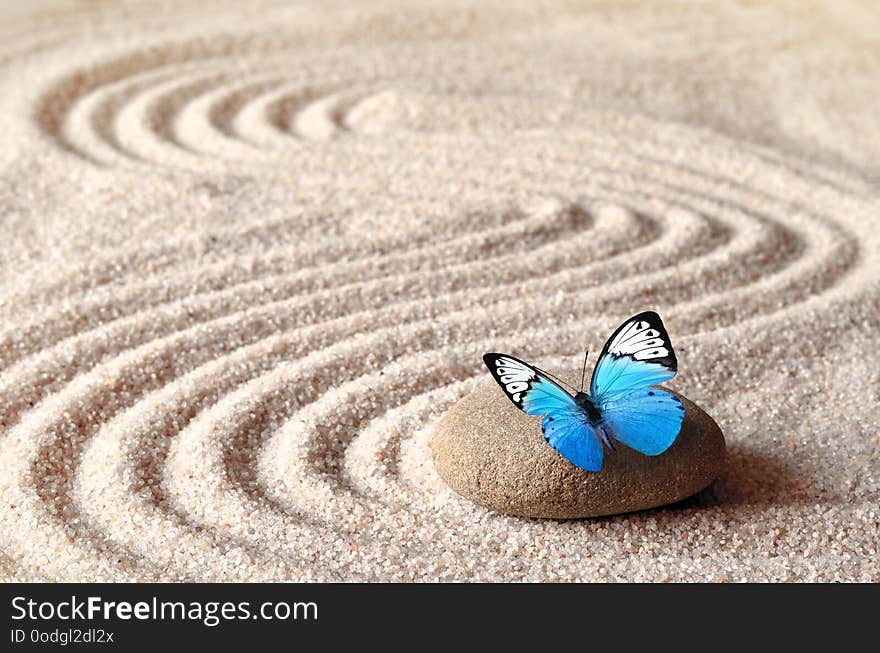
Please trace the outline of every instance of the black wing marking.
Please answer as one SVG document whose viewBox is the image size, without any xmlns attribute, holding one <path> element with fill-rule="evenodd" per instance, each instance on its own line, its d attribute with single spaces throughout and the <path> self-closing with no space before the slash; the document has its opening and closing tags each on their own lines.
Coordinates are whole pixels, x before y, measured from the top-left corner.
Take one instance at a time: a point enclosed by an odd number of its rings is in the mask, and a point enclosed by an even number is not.
<svg viewBox="0 0 880 653">
<path fill-rule="evenodd" d="M 544 414 L 549 411 L 537 412 L 557 404 L 565 407 L 574 406 L 573 398 L 562 386 L 551 379 L 549 374 L 509 354 L 493 353 L 485 353 L 483 360 L 493 377 L 511 401 L 521 410 L 530 414 Z"/>
</svg>

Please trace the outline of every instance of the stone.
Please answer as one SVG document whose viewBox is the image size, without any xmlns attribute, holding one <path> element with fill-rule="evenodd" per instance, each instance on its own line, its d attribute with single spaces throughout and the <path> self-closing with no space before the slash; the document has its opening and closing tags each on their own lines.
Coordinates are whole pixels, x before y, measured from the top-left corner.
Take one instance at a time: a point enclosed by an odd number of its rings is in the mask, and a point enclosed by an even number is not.
<svg viewBox="0 0 880 653">
<path fill-rule="evenodd" d="M 671 390 L 686 407 L 681 431 L 672 446 L 660 456 L 648 457 L 615 441 L 616 451 L 605 450 L 605 461 L 601 471 L 595 473 L 580 469 L 562 457 L 542 438 L 541 417 L 528 415 L 515 408 L 491 378 L 485 383 L 453 405 L 438 423 L 431 444 L 434 463 L 439 474 L 452 489 L 475 503 L 500 512 L 527 517 L 566 519 L 596 517 L 637 511 L 681 501 L 707 487 L 722 471 L 725 460 L 725 444 L 722 432 L 714 420 L 694 403 Z"/>
</svg>

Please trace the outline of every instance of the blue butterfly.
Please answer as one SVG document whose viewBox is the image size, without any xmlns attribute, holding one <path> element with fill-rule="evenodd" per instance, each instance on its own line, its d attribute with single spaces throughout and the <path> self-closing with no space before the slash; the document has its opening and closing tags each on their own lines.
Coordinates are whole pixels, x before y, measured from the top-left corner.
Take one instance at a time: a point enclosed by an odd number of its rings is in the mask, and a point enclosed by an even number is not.
<svg viewBox="0 0 880 653">
<path fill-rule="evenodd" d="M 580 468 L 593 472 L 599 471 L 603 464 L 603 443 L 614 450 L 612 438 L 648 456 L 659 455 L 669 448 L 678 436 L 684 415 L 684 406 L 673 394 L 652 386 L 673 378 L 677 370 L 677 361 L 666 330 L 658 314 L 652 311 L 646 311 L 632 317 L 617 328 L 605 344 L 592 375 L 589 394 L 582 391 L 587 358 L 585 354 L 581 389 L 573 395 L 551 379 L 548 373 L 507 354 L 487 353 L 482 358 L 495 379 L 516 406 L 529 415 L 543 415 L 542 428 L 545 440 L 565 458 Z"/>
</svg>

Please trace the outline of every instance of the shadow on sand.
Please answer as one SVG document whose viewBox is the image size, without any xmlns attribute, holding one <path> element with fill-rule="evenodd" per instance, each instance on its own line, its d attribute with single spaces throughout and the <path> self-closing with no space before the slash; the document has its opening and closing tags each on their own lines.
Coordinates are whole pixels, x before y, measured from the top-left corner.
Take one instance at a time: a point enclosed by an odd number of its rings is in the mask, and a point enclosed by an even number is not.
<svg viewBox="0 0 880 653">
<path fill-rule="evenodd" d="M 711 484 L 705 489 L 690 497 L 670 505 L 655 509 L 653 512 L 687 511 L 705 508 L 747 506 L 762 504 L 767 505 L 795 505 L 804 503 L 807 498 L 804 491 L 808 485 L 799 480 L 791 466 L 779 457 L 769 456 L 763 453 L 733 445 L 727 448 L 727 462 L 724 472 Z"/>
</svg>

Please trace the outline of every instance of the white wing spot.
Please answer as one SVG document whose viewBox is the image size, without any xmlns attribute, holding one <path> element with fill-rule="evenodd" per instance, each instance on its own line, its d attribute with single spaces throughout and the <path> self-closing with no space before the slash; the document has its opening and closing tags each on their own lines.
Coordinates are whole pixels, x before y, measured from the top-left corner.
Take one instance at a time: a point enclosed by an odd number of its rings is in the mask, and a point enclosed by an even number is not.
<svg viewBox="0 0 880 653">
<path fill-rule="evenodd" d="M 608 347 L 608 352 L 619 356 L 628 355 L 639 361 L 668 356 L 670 352 L 668 343 L 661 338 L 659 330 L 651 328 L 648 322 L 641 320 L 628 323 L 613 340 Z"/>
<path fill-rule="evenodd" d="M 653 350 L 642 350 L 632 353 L 633 357 L 637 360 L 645 360 L 664 357 L 669 355 L 669 351 L 664 346 Z"/>
<path fill-rule="evenodd" d="M 518 361 L 505 357 L 496 360 L 496 364 L 498 376 L 506 391 L 511 397 L 513 402 L 520 403 L 521 393 L 527 390 L 530 386 L 530 381 L 537 377 L 535 372 L 531 369 Z"/>
</svg>

